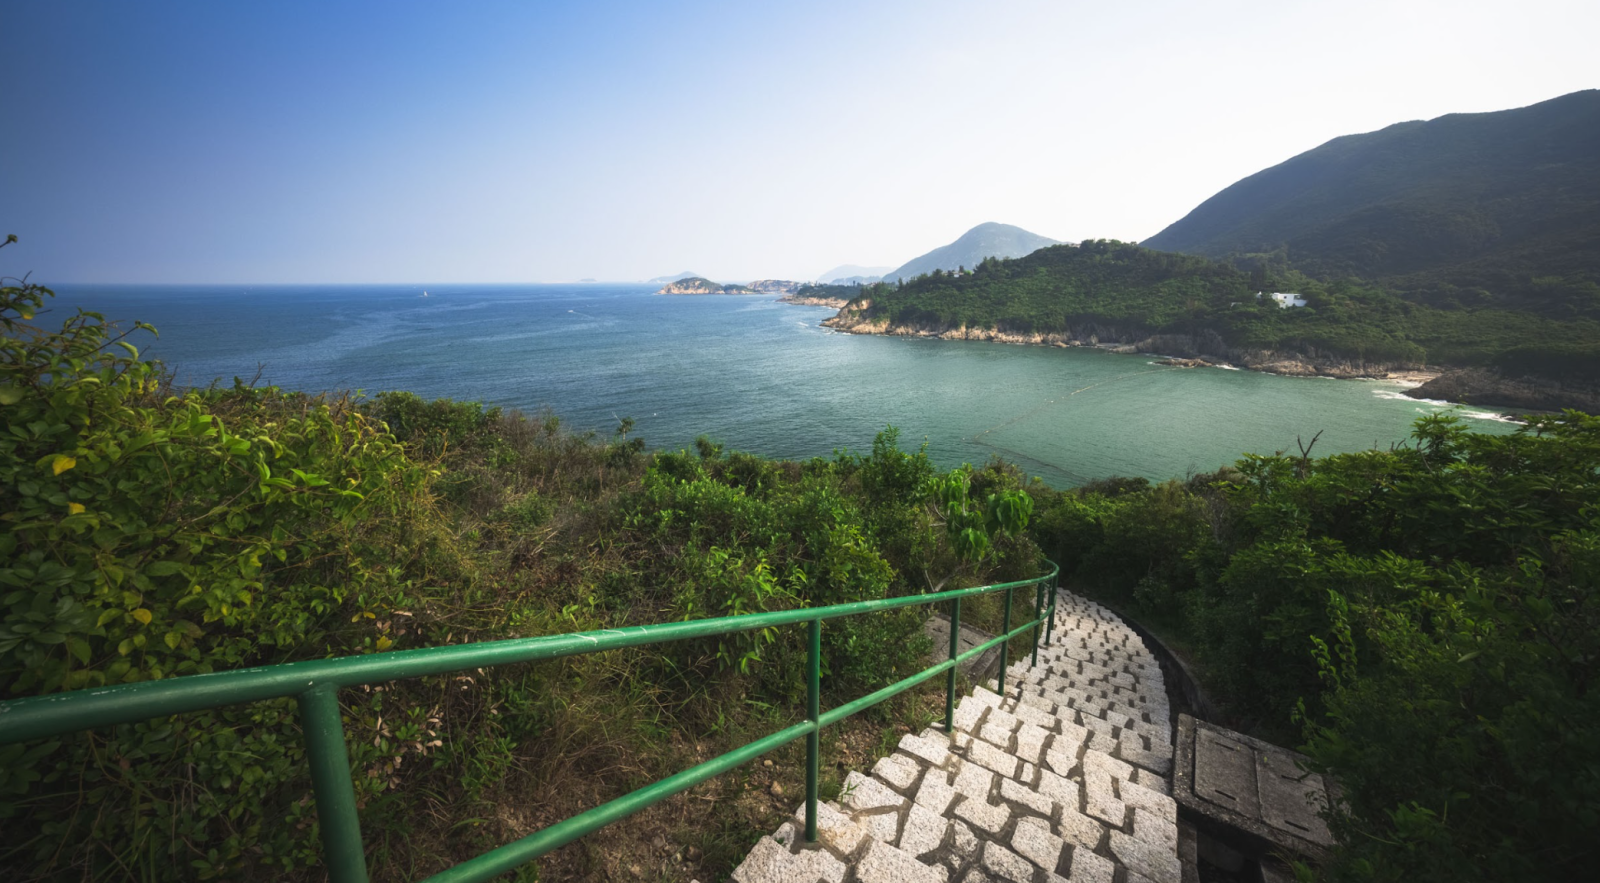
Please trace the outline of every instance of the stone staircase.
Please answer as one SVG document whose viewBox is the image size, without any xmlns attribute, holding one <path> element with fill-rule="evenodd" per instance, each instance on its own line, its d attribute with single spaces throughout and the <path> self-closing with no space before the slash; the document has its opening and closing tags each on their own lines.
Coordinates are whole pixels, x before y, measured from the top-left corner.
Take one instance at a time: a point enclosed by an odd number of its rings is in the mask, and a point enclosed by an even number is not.
<svg viewBox="0 0 1600 883">
<path fill-rule="evenodd" d="M 1180 862 L 1177 806 L 1170 794 L 1173 756 L 1171 714 L 1159 665 L 1134 632 L 1101 606 L 1064 591 L 1058 594 L 1054 642 L 1040 647 L 1037 667 L 1028 656 L 1008 670 L 1006 696 L 996 695 L 993 680 L 962 700 L 955 714 L 955 733 L 945 733 L 940 725 L 902 738 L 895 753 L 879 760 L 868 775 L 850 772 L 837 802 L 818 805 L 818 843 L 803 843 L 804 805 L 772 835 L 763 837 L 732 875 L 737 883 L 1046 883 L 1176 883 L 1193 873 L 1193 860 Z"/>
</svg>

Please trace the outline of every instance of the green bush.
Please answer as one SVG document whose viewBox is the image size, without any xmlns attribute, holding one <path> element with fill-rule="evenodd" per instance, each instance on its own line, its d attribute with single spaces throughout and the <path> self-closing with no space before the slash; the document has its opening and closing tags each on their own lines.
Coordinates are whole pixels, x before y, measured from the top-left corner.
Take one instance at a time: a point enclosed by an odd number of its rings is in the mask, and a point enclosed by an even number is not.
<svg viewBox="0 0 1600 883">
<path fill-rule="evenodd" d="M 1326 457 L 1250 456 L 1212 476 L 1119 494 L 1042 492 L 1035 534 L 1042 547 L 1055 551 L 1076 586 L 1139 615 L 1160 618 L 1195 654 L 1208 687 L 1226 699 L 1235 724 L 1283 738 L 1298 721 L 1309 756 L 1343 786 L 1345 799 L 1329 816 L 1344 845 L 1326 871 L 1337 880 L 1559 880 L 1581 875 L 1597 856 L 1592 834 L 1600 820 L 1600 704 L 1592 687 L 1593 661 L 1600 652 L 1600 418 L 1571 412 L 1534 418 L 1509 437 L 1473 434 L 1452 416 L 1420 418 L 1407 447 Z"/>
<path fill-rule="evenodd" d="M 20 284 L 0 291 L 0 414 L 0 519 L 0 699 L 287 661 L 916 594 L 945 582 L 1037 573 L 1037 549 L 1002 530 L 981 564 L 959 560 L 923 492 L 937 477 L 924 454 L 899 452 L 892 429 L 874 441 L 872 456 L 781 464 L 702 441 L 695 452 L 646 454 L 625 423 L 612 442 L 562 432 L 558 420 L 391 392 L 363 402 L 261 389 L 178 390 L 96 314 L 79 313 L 55 331 L 29 324 L 49 291 Z M 524 832 L 500 806 L 545 794 L 539 813 L 572 813 L 686 766 L 685 735 L 718 753 L 745 743 L 803 696 L 804 644 L 797 629 L 375 685 L 341 695 L 370 865 L 377 880 L 442 868 Z M 314 877 L 320 849 L 295 703 L 282 699 L 0 748 L 0 865 L 28 879 Z M 924 607 L 827 624 L 825 688 L 834 702 L 853 699 L 922 667 Z M 1002 511 L 975 497 L 969 503 L 1015 533 L 1025 515 L 1014 501 Z"/>
<path fill-rule="evenodd" d="M 54 332 L 27 324 L 50 291 L 25 284 L 0 290 L 0 403 L 9 431 L 0 436 L 0 587 L 0 681 L 6 698 L 385 648 L 391 641 L 379 628 L 410 588 L 401 575 L 409 522 L 426 502 L 427 471 L 410 463 L 393 440 L 348 401 L 315 399 L 264 388 L 171 392 L 158 365 L 146 361 L 96 313 L 78 312 Z M 264 864 L 303 866 L 315 852 L 295 830 L 306 821 L 304 763 L 289 702 L 270 702 L 78 735 L 45 745 L 9 747 L 0 768 L 0 813 L 29 834 L 6 842 L 7 861 L 150 868 L 171 863 L 205 876 L 235 869 L 247 848 Z M 70 813 L 35 813 L 81 787 Z M 85 839 L 101 851 L 61 854 L 58 844 Z M 400 754 L 393 747 L 371 746 L 357 760 Z"/>
</svg>

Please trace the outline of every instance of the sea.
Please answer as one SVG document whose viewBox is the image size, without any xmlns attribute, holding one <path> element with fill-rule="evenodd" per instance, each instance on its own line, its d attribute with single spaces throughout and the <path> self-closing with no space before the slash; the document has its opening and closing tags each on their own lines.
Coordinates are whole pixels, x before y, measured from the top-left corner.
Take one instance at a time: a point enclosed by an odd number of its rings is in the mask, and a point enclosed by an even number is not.
<svg viewBox="0 0 1600 883">
<path fill-rule="evenodd" d="M 146 357 L 161 360 L 186 387 L 244 381 L 315 393 L 399 390 L 558 416 L 572 430 L 610 437 L 624 417 L 652 449 L 680 449 L 704 435 L 730 448 L 778 458 L 804 459 L 870 451 L 875 434 L 893 425 L 905 450 L 922 447 L 943 468 L 1002 457 L 1058 488 L 1113 476 L 1182 478 L 1233 463 L 1245 453 L 1310 452 L 1322 455 L 1404 444 L 1417 418 L 1441 412 L 1457 413 L 1475 432 L 1508 433 L 1517 425 L 1502 413 L 1406 398 L 1399 382 L 1288 377 L 1239 370 L 1162 367 L 1156 357 L 1095 350 L 843 334 L 820 326 L 832 310 L 779 303 L 773 295 L 662 296 L 651 285 L 605 283 L 516 285 L 63 285 L 39 324 L 57 323 L 82 307 L 119 323 L 148 322 L 160 332 L 130 337 Z"/>
</svg>

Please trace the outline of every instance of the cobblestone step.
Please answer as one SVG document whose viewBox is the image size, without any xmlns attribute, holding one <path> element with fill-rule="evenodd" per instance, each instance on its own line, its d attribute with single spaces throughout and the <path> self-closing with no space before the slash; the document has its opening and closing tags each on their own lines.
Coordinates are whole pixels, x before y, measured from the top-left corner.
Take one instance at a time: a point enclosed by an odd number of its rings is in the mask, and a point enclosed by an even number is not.
<svg viewBox="0 0 1600 883">
<path fill-rule="evenodd" d="M 819 805 L 817 844 L 803 843 L 804 805 L 773 834 L 762 838 L 732 876 L 737 883 L 1026 883 L 1181 883 L 1177 807 L 1171 795 L 1172 721 L 1160 667 L 1135 633 L 1101 606 L 1067 592 L 1058 593 L 1054 641 L 1040 647 L 1037 667 L 1027 657 L 1008 668 L 1004 698 L 991 681 L 960 701 L 951 734 L 939 727 L 903 737 L 894 753 L 877 761 L 870 773 L 850 772 L 838 801 Z"/>
</svg>

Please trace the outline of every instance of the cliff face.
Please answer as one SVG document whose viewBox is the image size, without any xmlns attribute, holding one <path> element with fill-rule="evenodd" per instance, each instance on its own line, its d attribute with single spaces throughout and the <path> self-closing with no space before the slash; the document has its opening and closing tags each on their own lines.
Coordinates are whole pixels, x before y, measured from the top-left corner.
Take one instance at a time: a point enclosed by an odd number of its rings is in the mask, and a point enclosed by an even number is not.
<svg viewBox="0 0 1600 883">
<path fill-rule="evenodd" d="M 1366 361 L 1318 351 L 1314 346 L 1298 350 L 1273 350 L 1247 349 L 1230 346 L 1216 333 L 1208 330 L 1195 334 L 1156 334 L 1138 326 L 1091 322 L 1069 327 L 1065 332 L 1020 332 L 997 328 L 977 328 L 906 324 L 892 325 L 885 319 L 870 319 L 864 315 L 871 304 L 866 299 L 849 302 L 837 315 L 821 322 L 824 326 L 849 333 L 986 341 L 1030 345 L 1103 347 L 1116 352 L 1157 354 L 1232 365 L 1253 370 L 1297 376 L 1326 376 L 1344 378 L 1385 378 L 1395 373 L 1419 371 L 1423 366 L 1409 363 Z"/>
<path fill-rule="evenodd" d="M 1448 371 L 1420 386 L 1405 392 L 1408 396 L 1421 399 L 1438 399 L 1482 406 L 1493 406 L 1535 410 L 1559 410 L 1569 408 L 1600 415 L 1600 385 L 1578 381 L 1526 376 L 1508 377 L 1493 369 L 1469 368 Z"/>
</svg>

